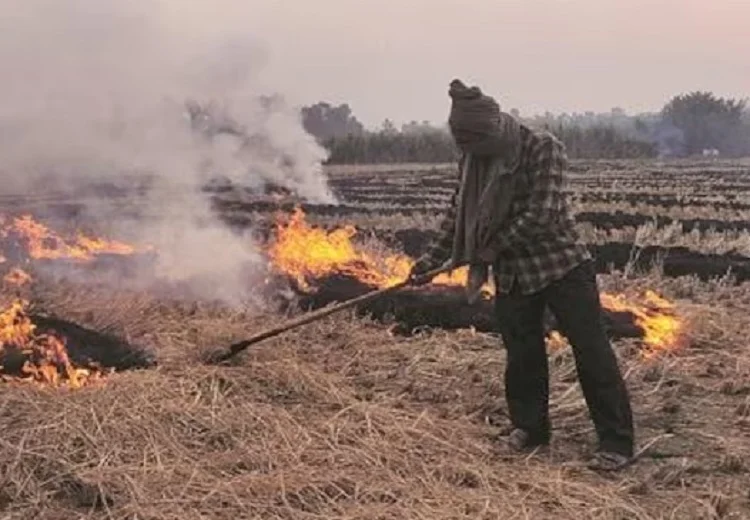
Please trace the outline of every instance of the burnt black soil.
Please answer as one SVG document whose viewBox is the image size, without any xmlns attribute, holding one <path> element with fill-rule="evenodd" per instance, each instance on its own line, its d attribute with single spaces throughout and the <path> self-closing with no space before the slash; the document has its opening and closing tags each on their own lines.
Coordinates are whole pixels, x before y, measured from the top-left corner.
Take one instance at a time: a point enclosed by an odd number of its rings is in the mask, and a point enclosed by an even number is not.
<svg viewBox="0 0 750 520">
<path fill-rule="evenodd" d="M 650 223 L 655 223 L 659 228 L 668 226 L 676 222 L 680 224 L 683 233 L 698 230 L 702 232 L 713 230 L 718 232 L 750 230 L 750 220 L 738 220 L 734 221 L 714 219 L 681 219 L 676 221 L 672 218 L 661 216 L 652 217 L 640 214 L 631 214 L 618 211 L 612 213 L 596 212 L 581 212 L 576 215 L 576 221 L 589 223 L 598 228 L 607 230 L 620 229 L 627 227 L 638 227 Z"/>
<path fill-rule="evenodd" d="M 343 199 L 345 203 L 362 203 L 392 205 L 403 206 L 418 205 L 428 202 L 439 204 L 447 204 L 451 196 L 451 192 L 445 191 L 440 192 L 426 193 L 420 193 L 419 195 L 378 193 L 371 193 L 367 194 L 361 193 L 356 194 L 350 193 L 344 195 Z"/>
<path fill-rule="evenodd" d="M 731 210 L 742 211 L 750 209 L 750 203 L 735 201 L 736 194 L 725 194 L 722 201 L 707 200 L 699 195 L 691 195 L 687 197 L 679 197 L 675 195 L 654 193 L 620 192 L 584 192 L 573 190 L 572 192 L 581 203 L 628 203 L 634 207 L 657 207 L 665 209 L 698 207 L 703 208 L 712 208 L 718 210 Z"/>
<path fill-rule="evenodd" d="M 654 207 L 667 210 L 677 208 L 710 208 L 716 210 L 745 211 L 750 209 L 750 203 L 734 201 L 735 195 L 728 194 L 724 195 L 725 201 L 708 200 L 700 195 L 693 195 L 689 197 L 679 197 L 675 195 L 652 193 L 620 192 L 585 192 L 573 189 L 567 192 L 570 196 L 574 196 L 583 205 L 596 203 L 601 204 L 628 203 L 635 209 L 649 207 Z M 411 188 L 406 189 L 386 189 L 374 191 L 341 191 L 341 199 L 345 204 L 362 203 L 396 205 L 410 205 L 423 204 L 426 200 L 447 203 L 454 190 L 449 189 L 437 190 L 422 190 L 416 196 Z"/>
<path fill-rule="evenodd" d="M 661 265 L 666 276 L 675 277 L 693 275 L 704 281 L 725 276 L 730 273 L 738 283 L 750 280 L 750 258 L 744 256 L 729 254 L 725 255 L 707 254 L 698 253 L 682 247 L 665 248 L 654 246 L 650 246 L 639 250 L 634 263 L 637 269 L 648 269 L 655 264 Z M 590 245 L 589 248 L 595 257 L 597 266 L 599 272 L 608 272 L 610 268 L 621 269 L 626 266 L 634 253 L 633 243 L 608 243 L 599 245 Z"/>
<path fill-rule="evenodd" d="M 427 328 L 439 328 L 447 330 L 465 329 L 471 327 L 481 332 L 498 332 L 491 298 L 481 299 L 472 305 L 468 304 L 463 287 L 453 287 L 428 285 L 420 288 L 408 288 L 384 295 L 374 300 L 361 304 L 356 311 L 361 316 L 365 315 L 393 325 L 392 331 L 401 334 L 408 334 Z M 311 310 L 323 307 L 331 303 L 345 301 L 362 295 L 375 289 L 357 280 L 344 276 L 331 276 L 314 282 L 315 294 L 299 293 L 297 304 L 301 309 Z M 634 315 L 627 312 L 611 312 L 605 310 L 605 322 L 610 336 L 614 338 L 629 337 L 642 337 L 643 331 L 635 323 Z M 547 329 L 552 330 L 556 328 L 553 316 L 547 315 Z"/>
<path fill-rule="evenodd" d="M 156 360 L 153 354 L 146 349 L 129 343 L 123 339 L 114 335 L 97 331 L 84 327 L 73 322 L 52 316 L 42 316 L 36 315 L 30 317 L 37 326 L 37 332 L 54 331 L 66 338 L 68 350 L 72 361 L 82 364 L 93 362 L 105 368 L 113 368 L 119 371 L 143 368 L 151 368 L 156 366 Z"/>
<path fill-rule="evenodd" d="M 391 215 L 402 214 L 406 216 L 430 214 L 444 214 L 445 208 L 442 204 L 434 209 L 426 208 L 422 205 L 407 207 L 386 207 L 373 209 L 355 205 L 313 204 L 298 204 L 306 214 L 321 216 L 338 216 L 342 217 L 367 213 L 376 213 L 380 215 Z M 269 201 L 214 201 L 214 207 L 220 214 L 231 213 L 248 213 L 252 212 L 265 213 L 273 213 L 277 212 L 290 213 L 295 209 L 297 203 L 277 203 Z"/>
</svg>

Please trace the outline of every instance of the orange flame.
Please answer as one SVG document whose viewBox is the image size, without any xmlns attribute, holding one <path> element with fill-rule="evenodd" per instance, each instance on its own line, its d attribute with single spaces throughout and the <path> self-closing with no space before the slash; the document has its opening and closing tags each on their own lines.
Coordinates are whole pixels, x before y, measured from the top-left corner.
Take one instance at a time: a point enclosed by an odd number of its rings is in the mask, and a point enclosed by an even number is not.
<svg viewBox="0 0 750 520">
<path fill-rule="evenodd" d="M 635 316 L 635 323 L 643 332 L 642 340 L 644 347 L 640 352 L 646 358 L 652 358 L 660 353 L 672 351 L 682 346 L 685 341 L 685 328 L 684 323 L 677 314 L 674 304 L 657 295 L 654 291 L 647 290 L 636 302 L 622 294 L 601 293 L 600 298 L 603 308 L 616 312 L 628 312 Z M 552 331 L 546 338 L 546 344 L 552 350 L 557 350 L 569 346 L 568 340 L 557 331 Z"/>
<path fill-rule="evenodd" d="M 66 239 L 34 219 L 29 214 L 11 219 L 0 230 L 0 236 L 7 237 L 12 234 L 19 237 L 24 244 L 30 257 L 34 259 L 71 259 L 77 261 L 91 261 L 98 255 L 105 254 L 128 255 L 135 253 L 136 248 L 128 244 L 116 241 L 90 237 L 82 233 Z"/>
<path fill-rule="evenodd" d="M 273 266 L 281 272 L 293 278 L 303 290 L 312 291 L 315 279 L 335 274 L 349 275 L 372 286 L 380 288 L 392 286 L 406 279 L 414 261 L 404 254 L 379 255 L 362 250 L 352 240 L 357 231 L 352 225 L 330 231 L 313 227 L 306 222 L 304 212 L 297 207 L 287 222 L 279 221 L 276 227 L 276 236 L 268 250 Z M 683 323 L 675 312 L 674 305 L 649 290 L 640 301 L 633 301 L 622 295 L 601 294 L 601 300 L 604 307 L 612 311 L 627 311 L 633 313 L 637 324 L 644 332 L 644 355 L 651 356 L 658 352 L 675 349 L 682 343 Z M 435 278 L 432 284 L 463 286 L 467 283 L 468 273 L 467 268 L 461 268 Z M 567 341 L 559 333 L 555 333 L 546 340 L 552 349 L 567 345 Z M 486 296 L 492 296 L 493 288 L 486 285 L 484 292 Z"/>
<path fill-rule="evenodd" d="M 0 379 L 13 382 L 29 382 L 62 387 L 77 388 L 103 379 L 104 373 L 96 367 L 86 368 L 75 367 L 69 356 L 65 338 L 53 332 L 38 334 L 35 326 L 26 312 L 27 302 L 19 299 L 0 312 Z M 88 262 L 103 254 L 120 255 L 129 255 L 136 252 L 136 248 L 126 243 L 93 237 L 81 232 L 67 237 L 62 236 L 28 215 L 8 219 L 0 215 L 0 238 L 6 239 L 11 247 L 21 246 L 30 259 L 66 259 L 78 262 Z M 5 284 L 21 287 L 31 282 L 31 276 L 20 268 L 14 267 L 5 274 L 2 280 Z M 9 261 L 4 254 L 0 254 L 0 264 Z"/>
<path fill-rule="evenodd" d="M 3 281 L 9 285 L 22 286 L 30 282 L 31 280 L 31 276 L 23 270 L 14 266 L 3 278 Z"/>
<path fill-rule="evenodd" d="M 22 356 L 23 362 L 18 375 L 5 372 L 5 367 L 0 364 L 0 373 L 5 381 L 14 381 L 31 382 L 59 387 L 79 388 L 102 378 L 102 374 L 99 370 L 74 367 L 69 357 L 64 338 L 53 333 L 43 334 L 36 334 L 36 328 L 26 312 L 27 301 L 17 300 L 0 313 L 0 359 L 7 363 L 9 358 Z"/>
<path fill-rule="evenodd" d="M 652 357 L 658 353 L 679 348 L 684 342 L 685 331 L 683 322 L 677 314 L 674 304 L 657 295 L 654 291 L 649 290 L 644 293 L 641 302 L 634 302 L 623 295 L 614 295 L 606 293 L 601 294 L 602 305 L 609 310 L 631 312 L 635 317 L 636 324 L 644 331 L 643 343 L 647 348 L 642 351 L 645 357 Z"/>
<path fill-rule="evenodd" d="M 341 274 L 351 276 L 369 285 L 380 288 L 389 287 L 405 281 L 415 261 L 405 255 L 394 254 L 383 256 L 360 250 L 351 240 L 357 231 L 352 225 L 331 231 L 311 227 L 306 221 L 304 212 L 297 207 L 287 223 L 278 222 L 276 240 L 270 245 L 268 253 L 275 268 L 291 277 L 305 290 L 311 290 L 310 281 L 333 274 Z M 461 285 L 467 282 L 467 269 L 461 268 L 435 278 L 432 283 L 444 285 Z"/>
</svg>

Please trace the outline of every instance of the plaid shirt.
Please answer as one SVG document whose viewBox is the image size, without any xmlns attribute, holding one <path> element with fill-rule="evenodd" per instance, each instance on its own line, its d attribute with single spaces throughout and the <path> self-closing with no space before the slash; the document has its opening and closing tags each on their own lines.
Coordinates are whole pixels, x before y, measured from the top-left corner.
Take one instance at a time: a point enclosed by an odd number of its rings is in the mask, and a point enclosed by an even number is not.
<svg viewBox="0 0 750 520">
<path fill-rule="evenodd" d="M 531 294 L 540 291 L 591 257 L 585 245 L 580 243 L 573 218 L 569 214 L 567 201 L 563 191 L 566 182 L 565 169 L 568 163 L 564 145 L 550 133 L 535 133 L 522 125 L 522 151 L 519 166 L 511 175 L 517 176 L 508 220 L 490 247 L 496 257 L 493 267 L 497 292 L 509 294 L 515 282 L 522 294 Z M 451 199 L 451 206 L 440 226 L 441 236 L 418 261 L 415 267 L 419 272 L 433 269 L 443 264 L 451 257 L 461 174 L 459 170 L 459 183 Z"/>
</svg>

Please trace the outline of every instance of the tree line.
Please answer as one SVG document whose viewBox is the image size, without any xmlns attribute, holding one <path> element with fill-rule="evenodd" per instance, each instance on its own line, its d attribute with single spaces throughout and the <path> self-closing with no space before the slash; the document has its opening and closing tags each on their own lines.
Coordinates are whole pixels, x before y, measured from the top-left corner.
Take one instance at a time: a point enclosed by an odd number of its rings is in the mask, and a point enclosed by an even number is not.
<svg viewBox="0 0 750 520">
<path fill-rule="evenodd" d="M 675 96 L 657 113 L 630 115 L 617 108 L 606 114 L 546 114 L 529 118 L 522 117 L 517 110 L 511 110 L 512 114 L 531 128 L 549 130 L 564 142 L 570 158 L 610 158 L 686 157 L 706 154 L 733 157 L 750 155 L 750 113 L 746 101 L 719 97 L 710 92 L 698 91 Z M 388 119 L 378 129 L 368 130 L 357 120 L 348 104 L 334 105 L 321 102 L 301 109 L 304 128 L 329 150 L 328 162 L 332 164 L 412 162 L 431 163 L 451 162 L 458 157 L 447 126 L 437 127 L 425 122 L 411 122 L 398 128 Z"/>
</svg>

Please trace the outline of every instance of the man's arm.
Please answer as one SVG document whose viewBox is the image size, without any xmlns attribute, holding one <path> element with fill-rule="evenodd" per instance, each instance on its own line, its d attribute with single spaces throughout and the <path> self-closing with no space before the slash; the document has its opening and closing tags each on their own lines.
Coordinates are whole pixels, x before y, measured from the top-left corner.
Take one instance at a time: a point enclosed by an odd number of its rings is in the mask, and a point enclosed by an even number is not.
<svg viewBox="0 0 750 520">
<path fill-rule="evenodd" d="M 426 252 L 418 259 L 411 272 L 421 274 L 439 267 L 451 257 L 452 253 L 456 222 L 458 196 L 460 191 L 464 157 L 462 156 L 458 162 L 458 178 L 456 187 L 450 199 L 450 206 L 439 227 L 440 236 L 431 244 Z"/>
<path fill-rule="evenodd" d="M 530 166 L 535 172 L 531 188 L 530 199 L 526 210 L 503 226 L 493 239 L 489 248 L 494 253 L 498 253 L 504 250 L 511 249 L 516 245 L 526 243 L 534 237 L 541 237 L 549 232 L 549 225 L 557 221 L 564 209 L 564 200 L 562 191 L 564 170 L 567 160 L 564 148 L 558 145 L 551 139 L 543 139 L 535 153 Z"/>
</svg>

